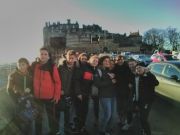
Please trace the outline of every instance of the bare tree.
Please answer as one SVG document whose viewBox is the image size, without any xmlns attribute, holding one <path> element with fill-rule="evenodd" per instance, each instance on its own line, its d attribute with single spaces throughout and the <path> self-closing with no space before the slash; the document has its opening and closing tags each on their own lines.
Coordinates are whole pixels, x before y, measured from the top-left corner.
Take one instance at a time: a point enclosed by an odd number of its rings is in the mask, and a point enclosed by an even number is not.
<svg viewBox="0 0 180 135">
<path fill-rule="evenodd" d="M 149 45 L 152 45 L 158 47 L 158 48 L 163 46 L 165 41 L 165 34 L 164 30 L 153 28 L 145 32 L 144 36 L 143 37 L 143 42 Z"/>
<path fill-rule="evenodd" d="M 178 46 L 180 42 L 180 33 L 177 32 L 177 28 L 173 28 L 169 27 L 168 29 L 167 27 L 167 37 L 169 41 L 170 45 L 171 45 L 173 50 L 177 50 L 178 48 Z"/>
</svg>

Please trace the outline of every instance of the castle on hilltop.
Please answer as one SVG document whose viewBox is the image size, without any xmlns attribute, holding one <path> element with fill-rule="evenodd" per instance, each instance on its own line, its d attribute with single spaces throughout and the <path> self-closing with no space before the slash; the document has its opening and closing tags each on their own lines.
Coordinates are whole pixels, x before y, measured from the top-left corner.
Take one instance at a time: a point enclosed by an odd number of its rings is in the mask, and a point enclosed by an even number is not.
<svg viewBox="0 0 180 135">
<path fill-rule="evenodd" d="M 91 25 L 83 25 L 82 29 L 81 27 L 80 29 L 78 22 L 73 23 L 72 24 L 70 19 L 68 19 L 66 24 L 62 23 L 59 22 L 55 23 L 46 22 L 46 24 L 43 30 L 44 42 L 44 46 L 52 46 L 56 48 L 75 47 L 80 46 L 84 44 L 93 44 L 91 43 L 95 42 L 99 43 L 100 39 L 104 38 L 105 34 L 109 33 L 108 32 L 104 30 L 98 25 L 95 24 Z"/>
<path fill-rule="evenodd" d="M 102 27 L 96 24 L 90 25 L 82 25 L 82 27 L 79 26 L 78 22 L 72 23 L 70 19 L 68 19 L 66 23 L 59 23 L 61 22 L 54 23 L 46 22 L 44 28 L 43 27 L 44 46 L 47 47 L 51 48 L 54 52 L 53 53 L 54 57 L 59 57 L 59 54 L 66 49 L 72 49 L 80 51 L 96 52 L 100 52 L 103 51 L 103 48 L 108 48 L 108 50 L 113 51 L 117 51 L 119 47 L 136 46 L 140 46 L 138 45 L 142 43 L 142 37 L 139 33 L 139 31 L 130 33 L 128 37 L 126 34 L 121 35 L 121 34 L 110 33 L 106 30 L 103 30 Z"/>
</svg>

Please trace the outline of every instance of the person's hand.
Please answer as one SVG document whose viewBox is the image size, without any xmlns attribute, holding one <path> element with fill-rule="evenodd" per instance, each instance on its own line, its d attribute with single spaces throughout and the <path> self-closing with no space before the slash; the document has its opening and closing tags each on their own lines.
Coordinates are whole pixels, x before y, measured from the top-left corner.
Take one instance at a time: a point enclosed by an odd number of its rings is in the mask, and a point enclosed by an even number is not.
<svg viewBox="0 0 180 135">
<path fill-rule="evenodd" d="M 30 93 L 31 91 L 31 89 L 30 88 L 26 88 L 24 91 L 26 92 L 24 93 Z"/>
<path fill-rule="evenodd" d="M 147 109 L 148 108 L 148 104 L 145 104 L 144 109 Z"/>
<path fill-rule="evenodd" d="M 108 75 L 109 75 L 111 79 L 115 78 L 115 74 L 113 73 L 108 73 Z"/>
<path fill-rule="evenodd" d="M 150 70 L 150 68 L 146 67 L 144 69 L 145 73 L 148 73 Z"/>
<path fill-rule="evenodd" d="M 50 102 L 52 102 L 56 104 L 58 103 L 59 99 L 54 99 Z"/>
<path fill-rule="evenodd" d="M 77 96 L 79 100 L 80 99 L 82 102 L 82 95 L 79 95 Z"/>
<path fill-rule="evenodd" d="M 132 88 L 133 87 L 131 83 L 129 83 L 128 86 L 131 90 Z"/>
<path fill-rule="evenodd" d="M 117 82 L 116 79 L 112 79 L 112 83 L 115 84 Z"/>
<path fill-rule="evenodd" d="M 62 89 L 61 94 L 62 95 L 64 95 L 64 91 Z"/>
</svg>

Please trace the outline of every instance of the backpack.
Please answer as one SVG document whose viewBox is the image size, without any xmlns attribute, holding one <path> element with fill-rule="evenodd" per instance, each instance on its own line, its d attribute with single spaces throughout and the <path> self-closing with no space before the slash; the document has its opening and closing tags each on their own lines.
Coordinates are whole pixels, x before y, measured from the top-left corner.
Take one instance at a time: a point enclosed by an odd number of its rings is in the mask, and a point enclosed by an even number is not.
<svg viewBox="0 0 180 135">
<path fill-rule="evenodd" d="M 19 97 L 18 96 L 17 102 L 18 106 L 17 111 L 17 119 L 25 123 L 28 123 L 32 121 L 36 118 L 38 114 L 34 99 L 33 95 L 29 93 L 24 93 L 24 94 Z M 26 79 L 24 79 L 24 90 L 25 90 L 27 85 L 26 83 Z"/>
<path fill-rule="evenodd" d="M 22 96 L 18 99 L 18 101 L 19 109 L 17 114 L 17 118 L 23 122 L 26 123 L 28 123 L 32 121 L 37 117 L 38 113 L 36 108 L 34 104 L 33 105 L 33 100 L 34 100 L 32 95 L 28 94 L 30 95 Z"/>
</svg>

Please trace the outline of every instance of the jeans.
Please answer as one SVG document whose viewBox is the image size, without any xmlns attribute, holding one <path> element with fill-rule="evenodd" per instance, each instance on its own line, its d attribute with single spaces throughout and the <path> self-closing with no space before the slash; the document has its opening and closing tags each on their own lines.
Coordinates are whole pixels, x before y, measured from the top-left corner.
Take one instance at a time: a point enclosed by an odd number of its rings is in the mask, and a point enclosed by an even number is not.
<svg viewBox="0 0 180 135">
<path fill-rule="evenodd" d="M 48 120 L 49 126 L 50 129 L 49 134 L 55 134 L 57 131 L 57 127 L 56 127 L 58 120 L 56 120 L 55 115 L 55 108 L 54 103 L 49 100 L 44 100 L 38 99 L 37 98 L 36 103 L 38 107 L 37 110 L 38 108 L 38 115 L 36 119 L 35 120 L 35 125 L 36 135 L 42 135 L 43 133 L 42 127 L 43 123 L 42 124 L 43 120 L 44 108 L 44 106 L 47 113 Z"/>
<path fill-rule="evenodd" d="M 144 105 L 139 105 L 140 111 L 140 117 L 141 125 L 143 129 L 147 135 L 151 135 L 151 131 L 150 126 L 148 121 L 148 117 L 152 106 L 152 104 L 148 104 Z"/>
<path fill-rule="evenodd" d="M 115 108 L 116 100 L 113 96 L 113 98 L 106 98 L 100 97 L 100 106 L 101 104 L 100 116 L 102 116 L 100 120 L 100 124 L 99 131 L 101 132 L 105 132 L 111 130 L 113 127 L 113 123 L 114 119 L 113 116 L 115 116 Z"/>
<path fill-rule="evenodd" d="M 98 121 L 99 117 L 99 97 L 97 96 L 92 96 L 93 104 L 93 109 L 95 117 L 95 120 Z"/>
<path fill-rule="evenodd" d="M 56 119 L 60 121 L 59 122 L 55 124 L 59 124 L 55 126 L 58 128 L 56 129 L 60 130 L 61 135 L 62 134 L 69 133 L 70 131 L 70 110 L 72 99 L 70 97 L 62 96 L 60 101 L 57 105 L 56 103 L 56 111 L 55 116 L 56 114 Z"/>
<path fill-rule="evenodd" d="M 82 98 L 82 100 L 79 100 L 77 97 L 75 100 L 75 105 L 77 120 L 78 118 L 77 124 L 77 128 L 80 129 L 84 128 L 85 127 L 88 111 L 88 106 L 89 108 L 88 104 L 89 106 L 89 96 L 87 95 L 83 95 Z"/>
</svg>

